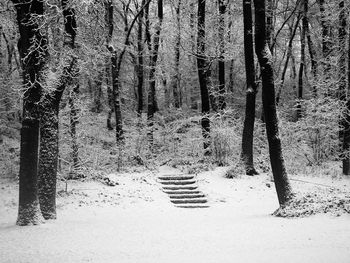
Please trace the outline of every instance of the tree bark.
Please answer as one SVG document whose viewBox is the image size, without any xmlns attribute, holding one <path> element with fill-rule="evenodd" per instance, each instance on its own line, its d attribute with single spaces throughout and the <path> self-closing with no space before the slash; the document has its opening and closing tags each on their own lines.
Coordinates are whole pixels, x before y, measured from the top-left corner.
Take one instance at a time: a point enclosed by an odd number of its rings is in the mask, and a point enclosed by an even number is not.
<svg viewBox="0 0 350 263">
<path fill-rule="evenodd" d="M 147 118 L 148 122 L 148 131 L 147 135 L 151 150 L 153 149 L 153 133 L 154 119 L 153 121 L 154 114 L 158 109 L 157 105 L 156 96 L 156 82 L 155 75 L 158 57 L 158 53 L 160 41 L 160 35 L 162 26 L 163 18 L 163 0 L 158 0 L 158 20 L 156 26 L 156 30 L 153 39 L 150 61 L 149 83 L 148 100 Z"/>
<path fill-rule="evenodd" d="M 247 85 L 246 90 L 246 97 L 245 116 L 243 132 L 242 139 L 242 150 L 241 157 L 244 163 L 247 176 L 248 175 L 256 175 L 259 173 L 254 169 L 253 152 L 253 139 L 255 116 L 257 85 L 255 79 L 254 53 L 253 38 L 252 15 L 252 5 L 251 0 L 243 0 L 243 8 L 244 30 L 244 47 L 245 61 L 246 81 Z"/>
<path fill-rule="evenodd" d="M 305 0 L 303 0 L 302 4 L 303 12 L 302 24 L 300 36 L 300 50 L 301 58 L 299 70 L 298 75 L 298 101 L 297 105 L 296 112 L 297 119 L 300 119 L 302 116 L 302 112 L 301 101 L 303 98 L 304 81 L 303 79 L 305 64 L 305 45 L 306 47 L 305 41 L 306 33 L 306 29 L 308 25 L 307 15 L 308 7 L 308 2 Z"/>
<path fill-rule="evenodd" d="M 141 13 L 138 19 L 137 40 L 137 50 L 138 58 L 137 56 L 138 61 L 137 68 L 137 97 L 138 101 L 137 106 L 137 113 L 140 118 L 143 110 L 143 94 L 144 74 L 144 68 L 143 63 L 144 65 L 143 58 L 143 34 L 144 12 L 145 11 L 141 10 Z M 141 9 L 144 5 L 146 0 L 142 0 Z"/>
<path fill-rule="evenodd" d="M 208 115 L 210 112 L 210 105 L 209 94 L 207 84 L 208 67 L 207 58 L 205 52 L 206 52 L 205 37 L 206 33 L 205 24 L 206 0 L 198 0 L 198 25 L 197 47 L 197 60 L 198 76 L 199 80 L 201 97 L 202 105 L 202 117 L 201 122 L 202 130 L 202 134 L 204 141 L 203 145 L 205 153 L 205 155 L 209 155 L 211 153 L 210 148 L 210 121 Z"/>
<path fill-rule="evenodd" d="M 44 14 L 44 9 L 43 2 L 38 0 L 26 1 L 13 0 L 17 14 L 17 20 L 20 36 L 18 43 L 18 48 L 22 62 L 23 72 L 23 88 L 24 92 L 23 101 L 23 115 L 21 139 L 19 185 L 19 205 L 17 225 L 25 225 L 38 224 L 43 220 L 40 211 L 38 198 L 37 181 L 39 137 L 39 111 L 38 106 L 42 93 L 41 78 L 46 63 L 47 51 L 47 37 L 41 33 L 39 21 L 35 18 L 40 17 Z"/>
<path fill-rule="evenodd" d="M 59 86 L 52 92 L 45 95 L 42 101 L 41 107 L 40 138 L 39 167 L 38 182 L 40 207 L 42 214 L 45 219 L 56 219 L 56 189 L 57 169 L 59 148 L 58 147 L 58 123 L 59 119 L 58 115 L 59 111 L 59 105 L 64 91 L 67 86 L 72 84 L 74 78 L 75 80 L 78 71 L 77 66 L 77 60 L 73 52 L 74 52 L 77 27 L 75 13 L 75 8 L 68 7 L 68 0 L 62 0 L 61 5 L 62 5 L 64 21 L 64 48 L 65 64 L 62 70 Z"/>
<path fill-rule="evenodd" d="M 21 139 L 20 159 L 19 186 L 19 205 L 18 216 L 16 224 L 21 226 L 28 225 L 36 225 L 42 223 L 43 221 L 39 206 L 37 182 L 37 169 L 39 141 L 39 121 L 35 119 L 27 119 L 22 120 Z"/>
<path fill-rule="evenodd" d="M 292 193 L 289 181 L 285 167 L 282 152 L 281 142 L 279 136 L 277 112 L 276 114 L 273 66 L 271 53 L 269 49 L 266 37 L 266 30 L 265 1 L 258 0 L 254 0 L 255 10 L 255 49 L 258 59 L 260 65 L 262 81 L 262 96 L 266 127 L 267 136 L 269 147 L 269 152 L 272 171 L 279 202 L 281 207 L 285 206 L 292 197 Z"/>
<path fill-rule="evenodd" d="M 174 107 L 177 108 L 181 108 L 182 106 L 182 94 L 180 84 L 180 54 L 181 34 L 181 23 L 180 19 L 181 17 L 180 13 L 181 7 L 181 0 L 178 0 L 178 4 L 175 11 L 176 11 L 177 31 L 175 46 L 175 73 L 173 79 L 173 87 Z"/>
<path fill-rule="evenodd" d="M 342 148 L 343 152 L 342 157 L 342 170 L 344 175 L 350 175 L 350 160 L 348 150 L 349 152 L 349 129 L 350 127 L 349 122 L 350 120 L 349 103 L 347 103 L 346 77 L 347 77 L 346 66 L 346 41 L 347 37 L 346 28 L 347 24 L 346 19 L 346 12 L 344 0 L 340 0 L 339 5 L 340 12 L 339 13 L 339 27 L 338 31 L 339 45 L 339 78 L 338 97 L 340 101 L 346 105 L 345 109 L 340 117 L 340 121 L 339 138 L 342 143 Z M 350 68 L 348 69 L 349 79 L 349 87 L 350 85 Z M 349 47 L 350 45 L 350 39 L 349 41 Z M 348 58 L 350 59 L 350 54 Z M 350 53 L 350 49 L 348 52 Z M 349 64 L 350 67 L 350 60 Z"/>
<path fill-rule="evenodd" d="M 218 96 L 217 100 L 218 104 L 218 109 L 223 110 L 226 108 L 225 95 L 226 91 L 225 80 L 225 60 L 224 56 L 225 50 L 225 23 L 226 5 L 225 0 L 219 0 L 219 46 L 220 54 L 218 63 L 218 67 L 219 71 L 218 76 L 219 83 L 218 90 Z"/>
</svg>

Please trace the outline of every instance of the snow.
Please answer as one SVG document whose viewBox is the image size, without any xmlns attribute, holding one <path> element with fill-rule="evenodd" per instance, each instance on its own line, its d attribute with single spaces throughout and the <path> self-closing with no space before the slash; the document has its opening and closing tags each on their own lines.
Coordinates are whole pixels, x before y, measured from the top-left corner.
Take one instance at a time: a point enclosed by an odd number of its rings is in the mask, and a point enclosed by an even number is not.
<svg viewBox="0 0 350 263">
<path fill-rule="evenodd" d="M 58 219 L 39 226 L 20 227 L 15 225 L 17 210 L 17 187 L 7 182 L 2 182 L 0 192 L 0 262 L 75 262 L 130 262 L 134 263 L 161 262 L 192 262 L 214 263 L 227 262 L 315 262 L 319 263 L 326 262 L 349 263 L 350 253 L 350 216 L 345 214 L 338 217 L 329 214 L 290 219 L 274 217 L 270 215 L 278 206 L 274 185 L 266 174 L 255 177 L 241 177 L 227 180 L 223 176 L 225 168 L 199 174 L 197 178 L 201 190 L 208 195 L 210 207 L 201 209 L 189 209 L 175 208 L 165 194 L 161 192 L 155 173 L 109 175 L 120 184 L 112 188 L 97 182 L 73 182 L 68 184 L 68 194 L 61 193 L 58 199 Z M 349 181 L 335 181 L 318 177 L 316 181 L 348 188 Z M 180 172 L 162 167 L 159 174 Z M 292 185 L 301 189 L 305 184 L 299 183 Z M 59 185 L 59 189 L 64 189 L 64 185 Z"/>
</svg>

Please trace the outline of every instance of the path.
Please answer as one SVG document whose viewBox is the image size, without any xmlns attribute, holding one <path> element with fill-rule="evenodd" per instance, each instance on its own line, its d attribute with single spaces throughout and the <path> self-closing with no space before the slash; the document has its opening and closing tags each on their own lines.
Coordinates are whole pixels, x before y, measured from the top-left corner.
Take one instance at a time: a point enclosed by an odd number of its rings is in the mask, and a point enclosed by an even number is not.
<svg viewBox="0 0 350 263">
<path fill-rule="evenodd" d="M 158 181 L 161 185 L 164 193 L 168 194 L 170 200 L 176 207 L 183 208 L 209 208 L 208 201 L 204 193 L 198 189 L 198 185 L 195 179 L 195 175 L 186 175 L 176 173 L 178 174 L 162 174 L 158 177 Z"/>
</svg>

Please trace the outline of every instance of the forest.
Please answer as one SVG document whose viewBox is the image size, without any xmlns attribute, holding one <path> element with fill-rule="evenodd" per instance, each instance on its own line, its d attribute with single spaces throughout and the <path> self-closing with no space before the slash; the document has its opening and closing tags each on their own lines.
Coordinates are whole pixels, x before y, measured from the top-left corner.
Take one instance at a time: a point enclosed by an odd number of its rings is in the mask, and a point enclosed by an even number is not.
<svg viewBox="0 0 350 263">
<path fill-rule="evenodd" d="M 350 234 L 349 220 L 350 204 L 350 2 L 342 0 L 74 0 L 0 0 L 0 234 L 6 238 L 0 242 L 0 261 L 11 262 L 163 262 L 173 255 L 183 261 L 226 262 L 277 262 L 279 256 L 293 255 L 285 262 L 348 262 Z M 95 252 L 88 234 L 92 228 L 98 244 Z M 65 243 L 67 235 L 72 235 L 72 241 Z M 20 253 L 14 252 L 17 246 L 24 248 Z M 43 244 L 49 235 L 56 238 Z M 237 245 L 232 232 L 243 245 Z M 222 246 L 222 253 L 212 248 Z M 30 235 L 29 244 L 22 239 Z M 306 251 L 311 247 L 316 248 L 310 254 Z M 168 230 L 165 221 L 174 226 Z M 263 236 L 272 244 L 265 244 Z M 262 224 L 260 229 L 251 225 Z M 120 240 L 127 236 L 126 244 Z"/>
</svg>

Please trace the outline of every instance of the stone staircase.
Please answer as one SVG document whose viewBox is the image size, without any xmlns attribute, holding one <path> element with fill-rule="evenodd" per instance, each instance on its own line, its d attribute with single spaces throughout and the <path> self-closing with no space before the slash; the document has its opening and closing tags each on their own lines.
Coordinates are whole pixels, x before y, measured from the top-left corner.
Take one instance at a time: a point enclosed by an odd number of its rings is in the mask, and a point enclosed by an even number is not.
<svg viewBox="0 0 350 263">
<path fill-rule="evenodd" d="M 177 174 L 171 175 L 162 175 L 158 177 L 158 181 L 161 185 L 164 193 L 168 194 L 170 200 L 176 207 L 183 208 L 205 208 L 209 207 L 207 198 L 206 198 L 205 194 L 198 190 L 198 186 L 194 175 L 187 175 Z"/>
</svg>

